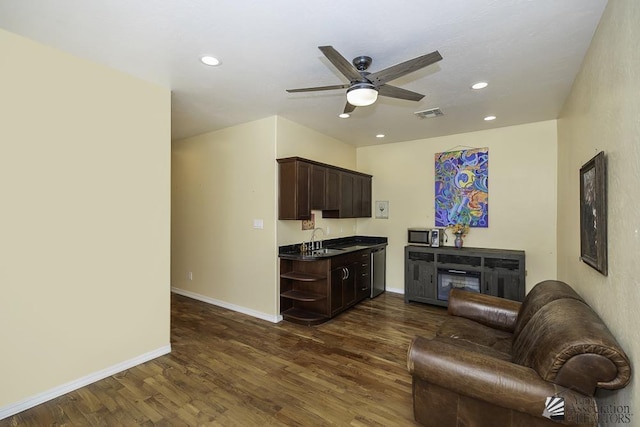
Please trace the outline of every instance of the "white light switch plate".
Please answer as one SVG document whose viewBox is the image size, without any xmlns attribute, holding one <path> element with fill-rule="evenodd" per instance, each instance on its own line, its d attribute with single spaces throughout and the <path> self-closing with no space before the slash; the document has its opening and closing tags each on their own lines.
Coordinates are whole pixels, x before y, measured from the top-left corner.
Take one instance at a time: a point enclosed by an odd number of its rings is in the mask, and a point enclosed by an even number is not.
<svg viewBox="0 0 640 427">
<path fill-rule="evenodd" d="M 253 228 L 256 229 L 263 229 L 264 227 L 263 220 L 261 219 L 254 219 L 253 222 Z"/>
</svg>

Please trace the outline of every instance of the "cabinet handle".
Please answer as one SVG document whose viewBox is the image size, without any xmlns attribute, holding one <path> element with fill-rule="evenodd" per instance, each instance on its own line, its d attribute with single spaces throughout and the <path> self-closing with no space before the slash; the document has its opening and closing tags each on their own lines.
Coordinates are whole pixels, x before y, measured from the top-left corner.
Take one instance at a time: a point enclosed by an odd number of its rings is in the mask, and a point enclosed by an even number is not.
<svg viewBox="0 0 640 427">
<path fill-rule="evenodd" d="M 346 278 L 344 279 L 348 279 L 350 275 L 350 272 L 348 268 L 345 268 L 346 274 Z"/>
</svg>

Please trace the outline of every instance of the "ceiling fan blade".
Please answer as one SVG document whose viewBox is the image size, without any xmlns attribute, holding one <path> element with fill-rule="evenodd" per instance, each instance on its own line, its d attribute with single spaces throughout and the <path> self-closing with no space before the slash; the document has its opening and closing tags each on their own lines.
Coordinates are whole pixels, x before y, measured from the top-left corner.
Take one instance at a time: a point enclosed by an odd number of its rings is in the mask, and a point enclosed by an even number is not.
<svg viewBox="0 0 640 427">
<path fill-rule="evenodd" d="M 287 89 L 286 91 L 290 93 L 301 92 L 321 91 L 325 90 L 329 90 L 342 89 L 348 88 L 351 86 L 348 84 L 344 84 L 340 85 L 336 85 L 317 87 L 304 88 L 296 89 Z"/>
<path fill-rule="evenodd" d="M 344 111 L 343 113 L 348 114 L 352 112 L 356 109 L 356 106 L 353 105 L 348 102 L 347 102 L 345 106 Z"/>
<path fill-rule="evenodd" d="M 378 87 L 378 91 L 379 95 L 396 98 L 414 101 L 420 101 L 424 96 L 424 95 L 411 91 L 394 86 L 388 85 L 383 85 Z"/>
<path fill-rule="evenodd" d="M 438 51 L 435 51 L 430 53 L 404 62 L 387 68 L 378 72 L 367 75 L 367 79 L 377 86 L 383 85 L 388 82 L 425 67 L 441 60 L 443 58 Z"/>
<path fill-rule="evenodd" d="M 362 80 L 362 77 L 357 68 L 350 62 L 346 59 L 336 50 L 331 46 L 319 46 L 319 48 L 327 58 L 344 76 L 348 78 L 350 82 Z"/>
</svg>

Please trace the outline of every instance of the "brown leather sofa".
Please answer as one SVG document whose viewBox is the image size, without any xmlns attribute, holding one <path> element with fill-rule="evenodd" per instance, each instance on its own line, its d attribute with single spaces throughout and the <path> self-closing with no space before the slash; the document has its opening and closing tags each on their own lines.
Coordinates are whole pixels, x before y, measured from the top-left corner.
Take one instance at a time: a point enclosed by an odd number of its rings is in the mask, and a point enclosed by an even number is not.
<svg viewBox="0 0 640 427">
<path fill-rule="evenodd" d="M 627 385 L 632 374 L 629 359 L 599 317 L 571 287 L 560 281 L 545 281 L 536 285 L 521 303 L 482 294 L 453 289 L 449 295 L 448 316 L 433 339 L 415 337 L 408 350 L 408 367 L 413 379 L 414 418 L 423 425 L 442 427 L 456 426 L 529 427 L 559 425 L 597 425 L 597 406 L 593 397 L 596 389 L 618 389 Z"/>
</svg>

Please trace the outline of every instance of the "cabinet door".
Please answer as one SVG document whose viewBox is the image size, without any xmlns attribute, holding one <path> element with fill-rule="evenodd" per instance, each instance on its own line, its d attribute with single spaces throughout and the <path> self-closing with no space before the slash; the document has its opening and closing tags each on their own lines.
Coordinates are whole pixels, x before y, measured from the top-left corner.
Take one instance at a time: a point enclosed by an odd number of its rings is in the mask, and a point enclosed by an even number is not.
<svg viewBox="0 0 640 427">
<path fill-rule="evenodd" d="M 340 209 L 341 194 L 340 189 L 340 171 L 334 169 L 328 168 L 326 172 L 325 197 L 325 210 L 336 210 Z"/>
<path fill-rule="evenodd" d="M 298 188 L 297 195 L 297 219 L 310 219 L 311 210 L 310 207 L 310 190 L 311 168 L 310 164 L 302 162 L 297 162 L 298 171 L 297 174 L 297 184 Z"/>
<path fill-rule="evenodd" d="M 437 287 L 435 275 L 435 271 L 434 254 L 415 251 L 407 251 L 405 262 L 405 301 L 414 301 L 427 302 L 437 300 Z"/>
<path fill-rule="evenodd" d="M 313 164 L 311 172 L 311 210 L 322 210 L 326 209 L 326 194 L 327 172 L 327 168 L 322 166 L 314 165 Z"/>
<path fill-rule="evenodd" d="M 343 292 L 343 281 L 346 275 L 344 267 L 339 267 L 332 270 L 331 271 L 330 310 L 332 316 L 344 310 L 345 306 Z"/>
<path fill-rule="evenodd" d="M 342 172 L 341 177 L 341 195 L 340 218 L 371 217 L 371 177 L 346 172 Z"/>
<path fill-rule="evenodd" d="M 484 280 L 485 284 L 482 292 L 492 295 L 517 301 L 523 301 L 524 297 L 525 284 L 524 273 L 524 257 L 520 258 L 494 257 L 484 257 Z"/>
<path fill-rule="evenodd" d="M 491 295 L 516 301 L 523 301 L 524 297 L 524 283 L 521 283 L 519 271 L 515 270 L 501 269 L 498 268 L 494 269 L 485 269 L 484 275 L 485 285 L 482 291 Z"/>
<path fill-rule="evenodd" d="M 363 189 L 363 177 L 359 175 L 354 175 L 353 180 L 353 192 L 352 203 L 353 217 L 361 217 L 363 209 L 362 203 Z"/>
<path fill-rule="evenodd" d="M 364 217 L 368 218 L 372 216 L 372 181 L 371 177 L 361 177 L 361 198 L 359 204 L 359 210 L 358 217 Z"/>
<path fill-rule="evenodd" d="M 345 307 L 355 304 L 357 295 L 356 288 L 357 267 L 357 263 L 353 263 L 344 267 L 346 271 L 346 276 L 343 280 L 343 295 L 344 299 Z"/>
<path fill-rule="evenodd" d="M 287 219 L 310 219 L 310 192 L 311 164 L 297 160 L 280 163 L 279 168 L 279 201 L 278 218 L 282 220 Z"/>
<path fill-rule="evenodd" d="M 347 172 L 341 172 L 341 191 L 340 214 L 340 218 L 354 218 L 353 199 L 354 195 L 355 175 Z"/>
</svg>

